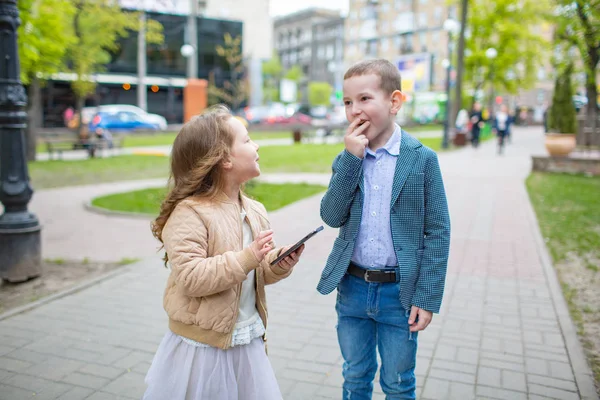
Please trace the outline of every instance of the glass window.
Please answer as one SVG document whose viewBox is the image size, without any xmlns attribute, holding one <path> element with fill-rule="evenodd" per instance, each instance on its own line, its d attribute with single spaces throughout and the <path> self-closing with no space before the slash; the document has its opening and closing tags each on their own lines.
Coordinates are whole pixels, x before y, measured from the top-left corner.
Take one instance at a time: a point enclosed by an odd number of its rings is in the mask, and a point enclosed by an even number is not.
<svg viewBox="0 0 600 400">
<path fill-rule="evenodd" d="M 436 24 L 438 24 L 442 23 L 443 16 L 443 12 L 441 7 L 437 6 L 439 7 L 435 7 L 434 12 L 434 19 Z"/>
<path fill-rule="evenodd" d="M 387 52 L 389 49 L 389 41 L 391 41 L 387 38 L 383 38 L 381 41 L 381 48 L 382 52 Z"/>
<path fill-rule="evenodd" d="M 425 31 L 421 31 L 420 33 L 419 31 L 419 50 L 425 52 L 427 51 L 427 36 Z"/>
</svg>

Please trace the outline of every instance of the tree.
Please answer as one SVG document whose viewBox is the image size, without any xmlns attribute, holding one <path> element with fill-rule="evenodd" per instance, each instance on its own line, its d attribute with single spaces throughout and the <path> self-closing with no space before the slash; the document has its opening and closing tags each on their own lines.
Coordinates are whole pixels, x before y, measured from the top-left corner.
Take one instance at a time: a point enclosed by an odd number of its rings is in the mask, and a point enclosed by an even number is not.
<svg viewBox="0 0 600 400">
<path fill-rule="evenodd" d="M 76 77 L 72 84 L 73 89 L 77 98 L 77 111 L 80 116 L 86 96 L 94 93 L 96 86 L 94 74 L 105 70 L 105 66 L 111 59 L 111 51 L 118 50 L 118 39 L 129 35 L 129 31 L 138 31 L 140 28 L 138 12 L 132 12 L 121 9 L 118 3 L 112 0 L 71 0 L 75 7 L 75 11 L 72 21 L 73 30 L 75 39 L 67 51 L 69 64 Z M 162 25 L 156 21 L 148 19 L 145 29 L 147 42 L 160 44 L 164 39 L 162 32 Z M 81 133 L 82 124 L 79 127 Z"/>
<path fill-rule="evenodd" d="M 549 44 L 535 28 L 542 26 L 546 19 L 550 8 L 546 0 L 471 0 L 469 9 L 468 22 L 469 32 L 466 36 L 465 51 L 465 81 L 476 91 L 487 83 L 502 91 L 514 94 L 520 89 L 532 88 L 537 78 L 537 72 L 547 59 L 547 51 Z M 496 49 L 498 56 L 494 59 L 488 59 L 485 51 L 490 48 Z"/>
<path fill-rule="evenodd" d="M 580 54 L 586 74 L 586 93 L 588 101 L 586 111 L 587 121 L 586 125 L 591 126 L 595 132 L 598 108 L 597 101 L 597 76 L 600 59 L 600 0 L 556 0 L 557 9 L 555 13 L 556 31 L 557 38 L 577 48 Z"/>
<path fill-rule="evenodd" d="M 310 82 L 308 85 L 308 98 L 310 106 L 317 106 L 321 105 L 326 106 L 330 105 L 330 98 L 333 91 L 333 87 L 329 83 L 325 82 Z"/>
<path fill-rule="evenodd" d="M 304 78 L 304 75 L 300 66 L 296 65 L 294 65 L 287 71 L 286 72 L 284 78 L 295 82 L 298 83 Z"/>
<path fill-rule="evenodd" d="M 229 68 L 230 76 L 230 80 L 225 81 L 222 89 L 216 86 L 213 73 L 211 75 L 208 89 L 208 93 L 221 101 L 230 105 L 233 110 L 237 110 L 249 97 L 250 91 L 249 85 L 244 73 L 245 73 L 244 61 L 241 46 L 241 35 L 234 38 L 228 33 L 224 34 L 224 46 L 218 45 L 216 48 L 217 53 L 220 57 L 224 58 Z"/>
<path fill-rule="evenodd" d="M 20 14 L 21 24 L 18 30 L 18 47 L 21 71 L 21 79 L 28 89 L 28 122 L 25 134 L 27 158 L 30 162 L 35 160 L 36 150 L 36 130 L 43 125 L 43 113 L 41 97 L 41 89 L 52 74 L 67 70 L 64 61 L 66 48 L 71 45 L 74 39 L 71 30 L 69 29 L 74 12 L 73 6 L 69 0 L 18 0 L 18 6 Z"/>
<path fill-rule="evenodd" d="M 274 50 L 272 58 L 262 63 L 262 70 L 264 86 L 263 88 L 264 98 L 265 102 L 279 101 L 279 83 L 282 76 L 283 69 L 278 54 Z"/>
<path fill-rule="evenodd" d="M 573 71 L 573 63 L 569 61 L 565 68 L 559 72 L 556 79 L 551 107 L 548 114 L 548 130 L 551 132 L 564 133 L 568 133 L 572 134 L 577 132 L 576 110 L 573 104 L 573 87 L 571 79 Z"/>
<path fill-rule="evenodd" d="M 457 61 L 455 91 L 455 98 L 454 102 L 451 102 L 450 119 L 451 126 L 453 126 L 460 108 L 461 108 L 463 96 L 462 93 L 464 65 L 465 38 L 465 34 L 468 18 L 468 12 L 469 0 L 460 0 L 461 19 L 460 22 L 460 31 L 458 41 Z"/>
</svg>

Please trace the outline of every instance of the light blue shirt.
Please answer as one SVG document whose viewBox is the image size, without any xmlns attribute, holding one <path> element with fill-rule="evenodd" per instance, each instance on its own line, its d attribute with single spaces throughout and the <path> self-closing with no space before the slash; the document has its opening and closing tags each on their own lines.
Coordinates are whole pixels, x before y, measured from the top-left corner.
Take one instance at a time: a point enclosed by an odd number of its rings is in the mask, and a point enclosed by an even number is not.
<svg viewBox="0 0 600 400">
<path fill-rule="evenodd" d="M 392 188 L 402 137 L 400 128 L 396 123 L 394 132 L 386 144 L 374 152 L 367 147 L 362 165 L 364 178 L 364 198 L 361 222 L 353 254 L 351 259 L 354 263 L 366 268 L 382 268 L 388 266 L 397 266 L 397 258 L 394 250 L 390 225 L 390 212 Z"/>
</svg>

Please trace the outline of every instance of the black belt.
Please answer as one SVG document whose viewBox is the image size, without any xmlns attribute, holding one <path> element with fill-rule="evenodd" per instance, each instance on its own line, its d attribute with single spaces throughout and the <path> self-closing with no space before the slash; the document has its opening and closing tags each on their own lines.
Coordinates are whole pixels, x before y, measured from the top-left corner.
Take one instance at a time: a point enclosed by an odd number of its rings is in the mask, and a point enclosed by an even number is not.
<svg viewBox="0 0 600 400">
<path fill-rule="evenodd" d="M 367 270 L 360 267 L 354 263 L 350 262 L 347 272 L 351 275 L 358 277 L 370 283 L 388 283 L 397 282 L 397 276 L 396 269 L 371 269 Z"/>
</svg>

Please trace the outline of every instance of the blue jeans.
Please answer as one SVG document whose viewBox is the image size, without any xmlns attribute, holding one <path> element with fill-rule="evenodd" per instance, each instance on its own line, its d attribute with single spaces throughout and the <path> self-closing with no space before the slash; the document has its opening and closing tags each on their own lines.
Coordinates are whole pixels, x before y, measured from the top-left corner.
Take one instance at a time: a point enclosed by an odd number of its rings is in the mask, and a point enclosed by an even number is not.
<svg viewBox="0 0 600 400">
<path fill-rule="evenodd" d="M 416 381 L 414 373 L 416 361 L 417 345 L 417 333 L 410 333 L 408 322 L 410 311 L 403 308 L 399 299 L 399 283 L 369 283 L 360 278 L 346 274 L 338 286 L 336 309 L 338 316 L 337 334 L 340 347 L 344 359 L 343 374 L 344 379 L 342 400 L 363 400 L 372 399 L 373 383 L 377 369 L 376 347 L 378 348 L 382 363 L 380 373 L 380 383 L 387 400 L 408 399 L 415 399 Z"/>
</svg>

